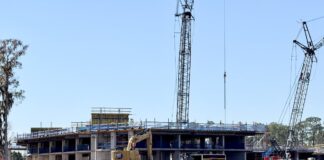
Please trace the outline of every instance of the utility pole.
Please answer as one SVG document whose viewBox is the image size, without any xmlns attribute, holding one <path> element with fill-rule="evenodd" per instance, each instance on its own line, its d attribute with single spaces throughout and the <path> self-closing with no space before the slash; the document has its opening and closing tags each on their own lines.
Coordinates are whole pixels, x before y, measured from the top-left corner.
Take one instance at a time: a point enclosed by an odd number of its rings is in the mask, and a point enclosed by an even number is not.
<svg viewBox="0 0 324 160">
<path fill-rule="evenodd" d="M 176 17 L 180 17 L 181 19 L 180 45 L 179 48 L 178 68 L 177 101 L 177 110 L 176 121 L 179 128 L 183 127 L 189 123 L 189 104 L 190 86 L 190 82 L 191 60 L 191 24 L 193 19 L 192 12 L 193 8 L 194 0 L 178 0 Z M 183 11 L 180 13 L 178 13 L 178 7 Z"/>
</svg>

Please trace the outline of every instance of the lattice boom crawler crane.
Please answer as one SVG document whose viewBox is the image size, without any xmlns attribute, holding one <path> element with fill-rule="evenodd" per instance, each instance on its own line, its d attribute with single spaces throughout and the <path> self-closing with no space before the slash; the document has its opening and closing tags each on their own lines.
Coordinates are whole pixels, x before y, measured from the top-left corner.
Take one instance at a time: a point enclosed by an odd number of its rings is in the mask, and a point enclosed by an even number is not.
<svg viewBox="0 0 324 160">
<path fill-rule="evenodd" d="M 191 60 L 191 23 L 193 19 L 192 12 L 194 0 L 178 0 L 178 6 L 180 3 L 183 12 L 178 14 L 178 10 L 175 15 L 177 17 L 181 17 L 181 23 L 180 44 L 179 48 L 178 69 L 178 81 L 177 102 L 177 108 L 176 121 L 178 125 L 178 127 L 183 127 L 183 126 L 188 124 L 189 120 L 189 105 L 190 83 Z"/>
<path fill-rule="evenodd" d="M 302 24 L 306 39 L 307 44 L 305 45 L 296 40 L 292 41 L 296 44 L 303 50 L 305 55 L 301 71 L 299 75 L 299 77 L 294 99 L 293 104 L 292 110 L 289 122 L 289 128 L 287 141 L 285 151 L 286 155 L 286 159 L 290 157 L 290 153 L 289 152 L 294 148 L 299 145 L 298 141 L 297 132 L 297 128 L 296 126 L 301 120 L 304 108 L 306 98 L 311 74 L 313 62 L 316 62 L 317 60 L 316 56 L 315 51 L 322 47 L 324 43 L 324 38 L 321 39 L 318 43 L 314 45 L 307 25 L 305 21 Z"/>
</svg>

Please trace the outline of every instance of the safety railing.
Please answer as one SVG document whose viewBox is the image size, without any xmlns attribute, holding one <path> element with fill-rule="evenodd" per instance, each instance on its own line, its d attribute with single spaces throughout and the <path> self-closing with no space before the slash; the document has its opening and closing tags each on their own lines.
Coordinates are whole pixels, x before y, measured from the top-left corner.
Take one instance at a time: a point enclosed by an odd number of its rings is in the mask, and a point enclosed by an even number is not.
<svg viewBox="0 0 324 160">
<path fill-rule="evenodd" d="M 62 152 L 62 147 L 51 147 L 51 153 Z"/>
<path fill-rule="evenodd" d="M 77 150 L 80 151 L 86 151 L 90 150 L 90 145 L 88 144 L 80 144 L 77 146 Z"/>
<path fill-rule="evenodd" d="M 49 148 L 39 148 L 39 154 L 48 153 L 49 153 Z"/>
<path fill-rule="evenodd" d="M 97 149 L 110 149 L 111 148 L 111 144 L 108 142 L 100 142 L 102 143 L 98 143 Z"/>
<path fill-rule="evenodd" d="M 226 124 L 220 123 L 214 124 L 198 123 L 192 122 L 188 124 L 179 126 L 176 122 L 168 122 L 146 121 L 142 121 L 135 123 L 131 123 L 105 124 L 87 125 L 80 127 L 74 127 L 62 129 L 54 130 L 48 130 L 30 133 L 31 134 L 21 134 L 17 136 L 17 140 L 19 141 L 27 139 L 36 139 L 45 137 L 49 137 L 63 135 L 74 134 L 82 132 L 94 132 L 103 131 L 118 130 L 122 130 L 134 128 L 141 128 L 164 129 L 176 129 L 187 130 L 210 131 L 228 131 L 237 132 L 244 131 L 260 133 L 264 133 L 266 130 L 265 125 L 261 124 L 245 124 L 241 123 L 237 124 Z"/>
<path fill-rule="evenodd" d="M 68 152 L 75 151 L 75 146 L 64 146 L 63 148 L 63 152 Z"/>
</svg>

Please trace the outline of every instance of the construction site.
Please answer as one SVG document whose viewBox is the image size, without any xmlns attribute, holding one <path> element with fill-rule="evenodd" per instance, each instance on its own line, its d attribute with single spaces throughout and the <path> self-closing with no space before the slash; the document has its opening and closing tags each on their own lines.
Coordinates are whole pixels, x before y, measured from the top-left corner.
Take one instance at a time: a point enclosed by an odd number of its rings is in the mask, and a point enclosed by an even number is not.
<svg viewBox="0 0 324 160">
<path fill-rule="evenodd" d="M 27 147 L 32 159 L 49 160 L 96 159 L 100 160 L 117 159 L 136 159 L 125 155 L 117 158 L 118 154 L 113 153 L 126 148 L 131 151 L 134 146 L 138 150 L 142 159 L 189 159 L 189 157 L 195 156 L 200 159 L 200 156 L 211 159 L 241 159 L 245 159 L 252 152 L 251 148 L 247 148 L 245 141 L 245 137 L 265 133 L 265 126 L 258 124 L 209 124 L 191 123 L 180 129 L 177 123 L 167 122 L 163 122 L 145 121 L 140 124 L 128 124 L 129 120 L 130 110 L 123 108 L 94 108 L 91 114 L 91 124 L 80 123 L 76 122 L 73 128 L 51 130 L 53 129 L 47 129 L 18 136 L 18 143 Z M 135 137 L 135 142 L 131 141 L 131 137 Z M 129 143 L 134 143 L 132 147 Z"/>
<path fill-rule="evenodd" d="M 225 121 L 205 123 L 195 122 L 189 119 L 190 103 L 191 66 L 192 54 L 192 26 L 195 19 L 194 11 L 194 0 L 178 0 L 177 5 L 177 10 L 174 16 L 180 20 L 179 44 L 177 62 L 176 107 L 175 120 L 158 121 L 154 120 L 148 120 L 144 117 L 139 121 L 134 121 L 131 116 L 133 115 L 133 108 L 117 107 L 92 107 L 89 113 L 89 119 L 81 119 L 71 122 L 71 127 L 66 128 L 58 126 L 31 128 L 30 133 L 18 133 L 16 137 L 16 143 L 19 148 L 11 148 L 11 150 L 26 150 L 28 160 L 282 160 L 324 160 L 324 145 L 315 145 L 308 147 L 302 145 L 298 130 L 298 126 L 302 120 L 303 113 L 310 81 L 313 65 L 317 60 L 316 54 L 324 44 L 324 36 L 317 42 L 313 42 L 310 29 L 307 21 L 302 21 L 300 33 L 302 41 L 295 39 L 291 41 L 304 53 L 301 67 L 292 97 L 292 102 L 287 130 L 285 144 L 279 144 L 275 138 L 271 137 L 267 125 L 260 123 L 227 122 L 225 113 Z M 223 76 L 224 108 L 226 113 L 227 75 L 225 66 Z M 225 38 L 225 24 L 224 26 L 224 42 Z"/>
</svg>

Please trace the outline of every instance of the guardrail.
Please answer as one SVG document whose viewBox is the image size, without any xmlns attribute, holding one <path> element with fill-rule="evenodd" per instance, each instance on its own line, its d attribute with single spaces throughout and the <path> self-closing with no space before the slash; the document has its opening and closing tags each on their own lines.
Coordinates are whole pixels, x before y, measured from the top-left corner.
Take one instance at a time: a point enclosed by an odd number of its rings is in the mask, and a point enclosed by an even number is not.
<svg viewBox="0 0 324 160">
<path fill-rule="evenodd" d="M 148 128 L 167 129 L 180 129 L 178 128 L 185 130 L 202 130 L 221 131 L 248 131 L 264 133 L 266 130 L 266 129 L 265 125 L 261 124 L 245 124 L 241 123 L 237 124 L 228 124 L 218 123 L 216 124 L 198 123 L 192 122 L 186 125 L 184 125 L 180 127 L 179 126 L 177 123 L 173 122 L 161 122 L 149 121 L 145 121 L 144 124 L 144 128 Z"/>
<path fill-rule="evenodd" d="M 75 151 L 76 150 L 75 146 L 64 146 L 63 148 L 63 152 L 68 152 Z"/>
<path fill-rule="evenodd" d="M 28 139 L 35 139 L 62 135 L 75 134 L 77 133 L 88 132 L 106 131 L 113 130 L 122 130 L 134 128 L 142 128 L 147 129 L 145 128 L 160 129 L 177 129 L 188 130 L 211 131 L 247 131 L 260 133 L 264 133 L 266 130 L 265 125 L 259 124 L 245 124 L 241 123 L 237 124 L 224 124 L 220 123 L 218 124 L 214 124 L 198 123 L 192 122 L 186 125 L 179 126 L 176 122 L 168 122 L 146 121 L 142 121 L 138 123 L 128 124 L 123 123 L 115 124 L 107 124 L 87 125 L 79 127 L 79 126 L 69 128 L 53 130 L 40 131 L 27 134 L 21 134 L 17 136 L 17 141 Z"/>
<path fill-rule="evenodd" d="M 90 144 L 80 144 L 77 146 L 77 150 L 80 151 L 86 151 L 90 150 Z"/>
<path fill-rule="evenodd" d="M 48 153 L 49 153 L 49 148 L 39 148 L 39 154 Z"/>
<path fill-rule="evenodd" d="M 51 153 L 62 152 L 62 147 L 51 147 L 51 151 L 50 149 Z"/>
</svg>

